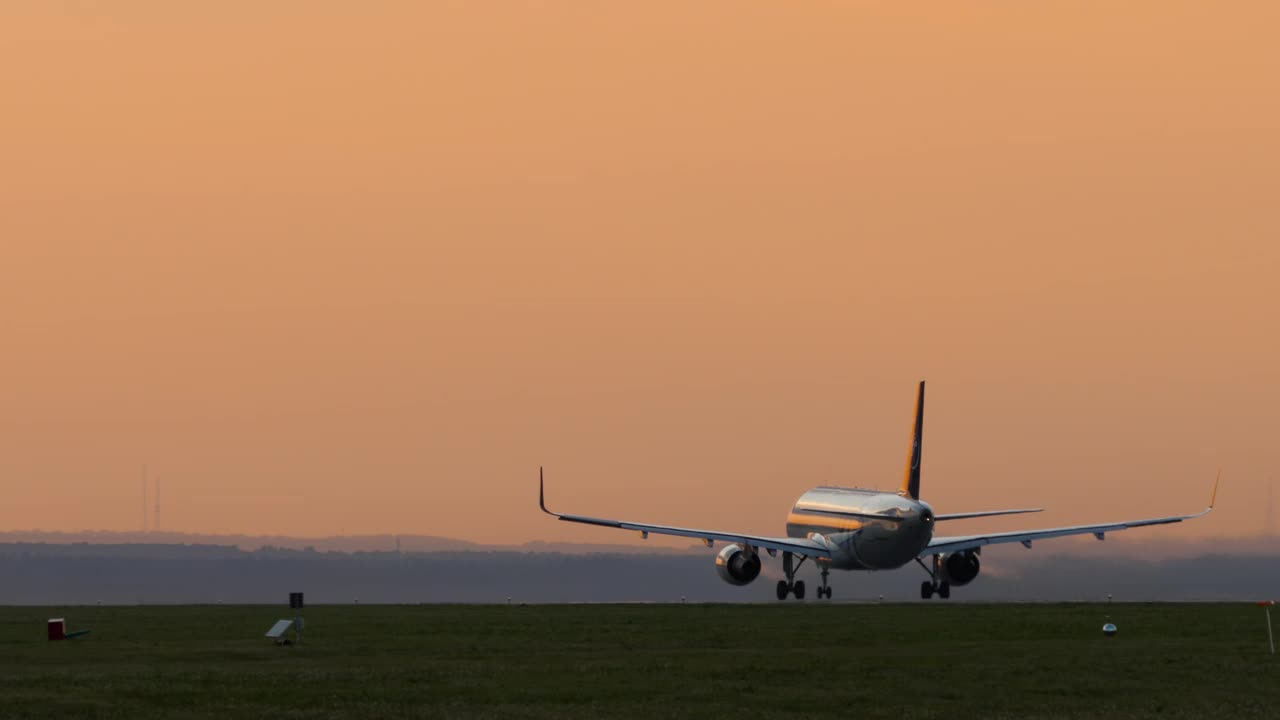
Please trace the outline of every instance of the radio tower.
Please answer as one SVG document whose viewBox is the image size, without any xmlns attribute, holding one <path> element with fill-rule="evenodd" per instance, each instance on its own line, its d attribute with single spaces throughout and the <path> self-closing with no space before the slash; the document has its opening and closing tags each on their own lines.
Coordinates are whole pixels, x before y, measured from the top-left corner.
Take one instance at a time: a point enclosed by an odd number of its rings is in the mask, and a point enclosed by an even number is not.
<svg viewBox="0 0 1280 720">
<path fill-rule="evenodd" d="M 160 529 L 160 485 L 158 476 L 155 481 L 155 502 L 154 515 L 153 530 L 158 532 Z"/>
<path fill-rule="evenodd" d="M 1267 509 L 1266 528 L 1267 534 L 1272 536 L 1276 535 L 1274 504 L 1273 505 L 1274 486 L 1274 477 L 1269 480 L 1268 490 Z"/>
<path fill-rule="evenodd" d="M 142 475 L 142 530 L 145 534 L 148 529 L 148 485 L 147 466 L 144 464 Z"/>
</svg>

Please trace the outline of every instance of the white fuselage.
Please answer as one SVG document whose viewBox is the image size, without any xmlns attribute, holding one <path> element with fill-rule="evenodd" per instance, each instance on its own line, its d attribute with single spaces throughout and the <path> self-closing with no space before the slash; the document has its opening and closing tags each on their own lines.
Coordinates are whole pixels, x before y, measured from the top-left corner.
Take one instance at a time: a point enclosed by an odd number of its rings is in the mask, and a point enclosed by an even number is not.
<svg viewBox="0 0 1280 720">
<path fill-rule="evenodd" d="M 877 570 L 897 568 L 915 559 L 931 540 L 934 527 L 934 512 L 927 503 L 895 493 L 836 487 L 820 487 L 805 492 L 797 501 L 787 518 L 787 536 L 798 538 L 823 537 L 832 548 L 830 567 L 847 570 Z M 895 520 L 876 520 L 865 517 L 877 514 L 900 518 Z"/>
</svg>

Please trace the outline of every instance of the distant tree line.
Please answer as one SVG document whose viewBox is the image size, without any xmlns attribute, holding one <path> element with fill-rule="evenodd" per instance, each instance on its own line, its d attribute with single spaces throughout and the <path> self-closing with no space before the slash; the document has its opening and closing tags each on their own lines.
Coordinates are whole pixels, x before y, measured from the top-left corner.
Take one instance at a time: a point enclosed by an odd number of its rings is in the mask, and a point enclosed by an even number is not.
<svg viewBox="0 0 1280 720">
<path fill-rule="evenodd" d="M 305 591 L 310 603 L 518 602 L 616 602 L 620 601 L 761 602 L 773 599 L 777 562 L 766 563 L 766 573 L 753 585 L 740 588 L 721 583 L 713 569 L 713 554 L 579 554 L 477 551 L 417 553 L 373 552 L 349 553 L 263 547 L 250 553 L 226 546 L 45 544 L 0 544 L 0 604 L 279 603 L 292 591 Z M 1104 600 L 1109 593 L 1117 600 L 1253 600 L 1280 597 L 1280 555 L 1216 555 L 1148 561 L 1128 557 L 1092 558 L 1048 554 L 1001 565 L 995 552 L 984 555 L 985 573 L 968 586 L 955 589 L 952 601 L 1033 601 Z M 917 599 L 922 572 L 913 566 L 888 573 L 832 572 L 836 600 L 897 601 Z M 801 577 L 816 587 L 817 575 L 807 563 Z"/>
</svg>

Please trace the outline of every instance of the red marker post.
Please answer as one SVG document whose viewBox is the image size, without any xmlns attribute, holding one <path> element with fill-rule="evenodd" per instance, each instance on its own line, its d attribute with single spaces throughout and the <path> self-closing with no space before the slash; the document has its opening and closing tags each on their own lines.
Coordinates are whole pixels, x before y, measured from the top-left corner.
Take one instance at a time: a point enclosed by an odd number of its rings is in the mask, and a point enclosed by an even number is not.
<svg viewBox="0 0 1280 720">
<path fill-rule="evenodd" d="M 1275 645 L 1272 630 L 1272 625 L 1270 617 L 1270 610 L 1276 601 L 1272 600 L 1268 601 L 1262 601 L 1257 604 L 1266 609 L 1266 618 L 1271 654 L 1275 655 Z"/>
</svg>

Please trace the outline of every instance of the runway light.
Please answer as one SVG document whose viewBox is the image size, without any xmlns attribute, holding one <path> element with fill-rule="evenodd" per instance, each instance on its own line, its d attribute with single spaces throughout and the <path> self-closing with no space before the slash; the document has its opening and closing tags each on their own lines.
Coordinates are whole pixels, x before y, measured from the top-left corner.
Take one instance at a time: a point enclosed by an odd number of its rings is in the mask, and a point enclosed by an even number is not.
<svg viewBox="0 0 1280 720">
<path fill-rule="evenodd" d="M 1108 637 L 1114 637 L 1118 631 L 1118 630 L 1115 624 L 1111 623 L 1105 623 L 1102 629 L 1103 633 Z"/>
</svg>

